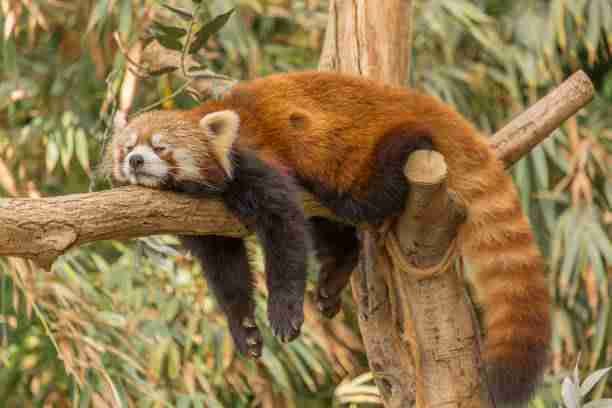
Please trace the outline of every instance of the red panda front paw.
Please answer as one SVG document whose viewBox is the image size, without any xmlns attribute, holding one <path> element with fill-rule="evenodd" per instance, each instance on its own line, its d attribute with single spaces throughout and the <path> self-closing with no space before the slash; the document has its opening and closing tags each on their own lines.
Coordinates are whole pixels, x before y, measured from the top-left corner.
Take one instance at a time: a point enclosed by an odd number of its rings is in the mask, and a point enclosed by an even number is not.
<svg viewBox="0 0 612 408">
<path fill-rule="evenodd" d="M 262 353 L 262 337 L 253 317 L 246 317 L 240 321 L 238 320 L 230 320 L 229 323 L 230 331 L 236 347 L 240 353 L 248 357 L 259 358 Z"/>
<path fill-rule="evenodd" d="M 295 297 L 285 295 L 281 297 L 270 297 L 268 301 L 268 318 L 274 335 L 283 342 L 288 342 L 294 340 L 300 333 L 301 327 L 304 321 L 303 304 L 303 298 L 296 299 Z"/>
</svg>

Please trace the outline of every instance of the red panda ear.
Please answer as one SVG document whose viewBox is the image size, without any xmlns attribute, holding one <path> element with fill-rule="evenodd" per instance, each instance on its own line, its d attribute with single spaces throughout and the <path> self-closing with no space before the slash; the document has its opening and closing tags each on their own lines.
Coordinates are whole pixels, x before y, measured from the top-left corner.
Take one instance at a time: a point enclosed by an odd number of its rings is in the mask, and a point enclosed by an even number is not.
<svg viewBox="0 0 612 408">
<path fill-rule="evenodd" d="M 199 124 L 209 139 L 212 147 L 212 151 L 228 176 L 232 177 L 232 168 L 229 156 L 232 146 L 239 134 L 240 117 L 235 111 L 229 110 L 224 110 L 207 114 L 200 120 Z"/>
</svg>

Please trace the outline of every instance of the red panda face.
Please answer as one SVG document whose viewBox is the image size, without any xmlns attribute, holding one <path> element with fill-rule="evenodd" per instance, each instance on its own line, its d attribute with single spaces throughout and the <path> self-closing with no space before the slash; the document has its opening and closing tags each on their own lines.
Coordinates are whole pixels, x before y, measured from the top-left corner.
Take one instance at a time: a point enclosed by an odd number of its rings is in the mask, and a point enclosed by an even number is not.
<svg viewBox="0 0 612 408">
<path fill-rule="evenodd" d="M 143 141 L 139 139 L 137 131 L 133 130 L 125 135 L 125 143 L 121 146 L 117 146 L 115 153 L 117 160 L 116 159 L 115 177 L 122 181 L 126 181 L 132 184 L 138 184 L 151 187 L 159 187 L 163 181 L 168 179 L 173 155 L 171 146 L 163 142 L 161 134 L 157 133 L 152 136 L 149 141 Z"/>
<path fill-rule="evenodd" d="M 180 111 L 156 111 L 140 115 L 128 123 L 116 123 L 112 146 L 112 177 L 119 182 L 158 188 L 175 185 L 181 182 L 197 182 L 213 188 L 232 176 L 230 153 L 238 133 L 239 117 L 234 111 L 221 111 L 208 114 L 198 121 L 185 120 Z"/>
</svg>

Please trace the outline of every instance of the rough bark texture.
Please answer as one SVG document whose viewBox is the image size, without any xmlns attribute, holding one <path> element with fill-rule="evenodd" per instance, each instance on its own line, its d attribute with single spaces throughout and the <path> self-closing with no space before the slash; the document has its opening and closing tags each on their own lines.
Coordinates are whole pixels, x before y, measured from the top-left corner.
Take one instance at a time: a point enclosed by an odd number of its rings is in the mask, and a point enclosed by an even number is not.
<svg viewBox="0 0 612 408">
<path fill-rule="evenodd" d="M 405 84 L 408 77 L 409 67 L 409 55 L 411 48 L 411 36 L 412 0 L 389 0 L 381 1 L 359 0 L 332 0 L 330 5 L 327 30 L 322 54 L 319 65 L 321 69 L 361 75 L 382 80 L 388 83 L 399 85 Z"/>
<path fill-rule="evenodd" d="M 111 239 L 126 239 L 157 234 L 212 234 L 232 236 L 244 236 L 247 232 L 234 216 L 230 214 L 220 202 L 213 200 L 194 200 L 185 195 L 131 186 L 99 192 L 38 199 L 20 198 L 0 200 L 0 255 L 22 257 L 32 259 L 42 266 L 49 266 L 56 257 L 73 247 L 100 240 Z M 304 208 L 310 214 L 330 217 L 331 213 L 322 207 L 308 194 L 304 194 Z"/>
<path fill-rule="evenodd" d="M 578 71 L 547 95 L 514 119 L 495 134 L 491 141 L 492 145 L 504 158 L 507 168 L 519 160 L 525 153 L 531 150 L 541 142 L 562 123 L 593 99 L 594 91 L 593 84 L 583 71 Z"/>
</svg>

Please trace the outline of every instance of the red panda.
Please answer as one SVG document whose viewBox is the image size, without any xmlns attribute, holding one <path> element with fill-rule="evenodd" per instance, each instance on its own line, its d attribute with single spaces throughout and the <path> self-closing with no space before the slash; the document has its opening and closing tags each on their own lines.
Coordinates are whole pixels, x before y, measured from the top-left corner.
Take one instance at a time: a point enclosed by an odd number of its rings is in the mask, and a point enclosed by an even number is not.
<svg viewBox="0 0 612 408">
<path fill-rule="evenodd" d="M 452 108 L 431 96 L 361 78 L 333 73 L 307 72 L 275 75 L 236 85 L 227 96 L 187 111 L 155 111 L 139 115 L 115 134 L 112 145 L 114 178 L 123 182 L 176 190 L 203 197 L 216 196 L 258 235 L 264 250 L 269 295 L 268 316 L 274 333 L 285 341 L 297 337 L 303 320 L 302 306 L 306 274 L 306 259 L 311 243 L 324 260 L 317 290 L 319 305 L 325 315 L 332 318 L 338 310 L 340 292 L 344 288 L 357 261 L 358 243 L 355 228 L 322 219 L 313 219 L 308 226 L 297 196 L 298 186 L 307 189 L 338 216 L 354 223 L 377 223 L 402 211 L 409 188 L 402 171 L 407 156 L 416 149 L 434 149 L 444 156 L 449 169 L 448 185 L 468 207 L 467 221 L 459 230 L 458 241 L 463 255 L 476 269 L 474 286 L 485 316 L 486 339 L 483 354 L 492 390 L 498 403 L 525 402 L 533 392 L 545 365 L 551 330 L 549 297 L 542 259 L 512 182 L 484 137 Z M 239 239 L 215 236 L 181 237 L 183 243 L 203 263 L 207 279 L 227 316 L 230 330 L 239 351 L 254 356 L 261 354 L 261 337 L 254 321 L 251 278 L 243 243 Z"/>
</svg>

